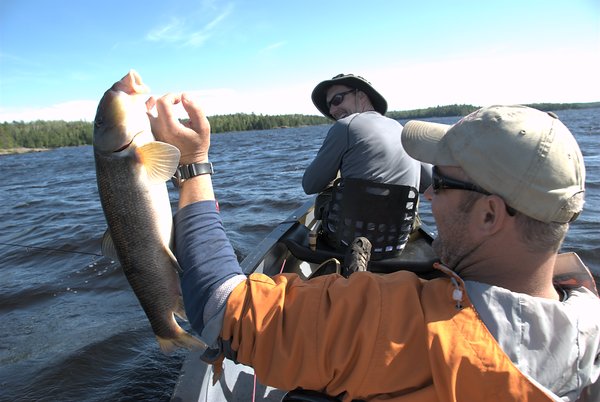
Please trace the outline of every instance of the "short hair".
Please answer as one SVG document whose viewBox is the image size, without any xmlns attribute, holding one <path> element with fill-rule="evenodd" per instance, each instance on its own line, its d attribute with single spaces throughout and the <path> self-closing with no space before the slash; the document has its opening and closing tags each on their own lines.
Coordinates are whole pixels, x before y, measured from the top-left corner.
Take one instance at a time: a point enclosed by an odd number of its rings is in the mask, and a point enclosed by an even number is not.
<svg viewBox="0 0 600 402">
<path fill-rule="evenodd" d="M 516 218 L 521 240 L 525 243 L 530 251 L 535 252 L 540 252 L 549 251 L 558 252 L 564 240 L 569 229 L 569 223 L 550 222 L 548 223 L 537 220 L 521 213 L 517 212 Z M 584 193 L 580 192 L 570 198 L 567 203 L 566 209 L 575 213 L 582 210 L 584 199 Z"/>
<path fill-rule="evenodd" d="M 515 218 L 520 240 L 524 243 L 529 251 L 534 252 L 558 252 L 565 238 L 569 228 L 569 223 L 548 222 L 543 222 L 516 211 Z M 466 213 L 471 211 L 476 201 L 486 195 L 469 191 L 464 191 L 463 202 L 460 208 L 461 212 Z M 584 193 L 579 193 L 568 200 L 566 207 L 567 211 L 581 211 L 584 203 Z"/>
</svg>

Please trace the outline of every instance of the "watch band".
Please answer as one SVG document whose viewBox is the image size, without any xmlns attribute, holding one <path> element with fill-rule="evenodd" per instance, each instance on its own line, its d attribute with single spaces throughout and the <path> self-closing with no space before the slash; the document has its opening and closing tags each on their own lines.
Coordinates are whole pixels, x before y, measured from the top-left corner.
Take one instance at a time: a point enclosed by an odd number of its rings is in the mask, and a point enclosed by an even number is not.
<svg viewBox="0 0 600 402">
<path fill-rule="evenodd" d="M 213 174 L 214 172 L 212 163 L 207 162 L 205 163 L 195 163 L 183 165 L 179 165 L 174 175 L 173 179 L 174 183 L 178 186 L 185 180 L 189 179 L 196 176 L 207 174 Z"/>
<path fill-rule="evenodd" d="M 179 165 L 176 172 L 181 180 L 185 180 L 199 175 L 208 174 L 213 174 L 214 172 L 212 163 L 208 162 L 204 163 L 195 163 L 184 165 Z"/>
</svg>

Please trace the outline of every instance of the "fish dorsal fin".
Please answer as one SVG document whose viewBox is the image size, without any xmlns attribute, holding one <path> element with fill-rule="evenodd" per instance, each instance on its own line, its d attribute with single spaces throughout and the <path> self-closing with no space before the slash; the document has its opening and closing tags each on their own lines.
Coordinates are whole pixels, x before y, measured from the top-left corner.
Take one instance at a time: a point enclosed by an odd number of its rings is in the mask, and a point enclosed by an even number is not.
<svg viewBox="0 0 600 402">
<path fill-rule="evenodd" d="M 103 236 L 101 246 L 101 251 L 104 256 L 112 259 L 118 261 L 118 257 L 116 249 L 109 230 L 107 229 Z"/>
<path fill-rule="evenodd" d="M 146 169 L 149 180 L 153 183 L 162 183 L 172 178 L 178 166 L 180 157 L 180 152 L 176 147 L 166 143 L 157 141 L 153 141 L 142 146 L 136 150 L 139 159 Z"/>
<path fill-rule="evenodd" d="M 174 309 L 173 313 L 179 318 L 187 322 L 188 321 L 185 310 L 183 298 L 180 295 L 177 300 L 177 303 Z"/>
<path fill-rule="evenodd" d="M 171 261 L 173 267 L 177 274 L 181 274 L 183 273 L 183 269 L 180 266 L 173 252 L 170 248 L 167 248 L 166 251 Z"/>
<path fill-rule="evenodd" d="M 182 296 L 180 294 L 177 300 L 177 303 L 173 311 L 176 316 L 183 320 L 188 321 L 186 315 Z M 167 248 L 166 251 L 171 261 L 172 266 L 176 274 L 179 275 L 183 273 L 183 271 L 178 262 L 171 248 Z"/>
</svg>

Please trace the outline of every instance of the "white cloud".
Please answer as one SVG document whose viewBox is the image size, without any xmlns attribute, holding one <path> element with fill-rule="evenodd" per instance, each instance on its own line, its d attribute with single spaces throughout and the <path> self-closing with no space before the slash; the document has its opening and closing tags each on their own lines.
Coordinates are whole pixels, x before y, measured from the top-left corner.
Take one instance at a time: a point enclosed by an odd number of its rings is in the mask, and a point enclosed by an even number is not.
<svg viewBox="0 0 600 402">
<path fill-rule="evenodd" d="M 194 26 L 198 19 L 194 17 L 180 18 L 173 17 L 169 22 L 152 30 L 146 35 L 146 39 L 153 42 L 179 43 L 184 46 L 188 46 L 197 47 L 203 45 L 211 36 L 213 32 L 229 15 L 233 10 L 233 4 L 228 4 L 225 9 L 197 30 Z"/>
<path fill-rule="evenodd" d="M 270 88 L 239 90 L 225 88 L 206 91 L 202 90 L 188 91 L 197 103 L 203 107 L 205 114 L 209 116 L 221 114 L 248 113 L 276 115 L 281 114 L 320 114 L 310 100 L 310 93 L 313 88 L 313 83 L 308 84 L 300 84 Z"/>
<path fill-rule="evenodd" d="M 393 68 L 381 68 L 367 73 L 373 84 L 387 98 L 390 110 L 402 110 L 448 104 L 470 104 L 483 106 L 498 103 L 531 103 L 546 102 L 559 103 L 600 101 L 600 80 L 597 74 L 600 69 L 600 55 L 576 53 L 558 50 L 553 54 L 538 54 L 534 53 L 513 55 L 509 57 L 497 56 L 450 60 L 441 60 L 418 64 L 400 65 Z"/>
<path fill-rule="evenodd" d="M 13 109 L 5 108 L 0 109 L 0 122 L 25 121 L 45 120 L 86 121 L 93 121 L 98 103 L 98 100 L 77 100 L 57 104 L 46 107 L 38 108 Z"/>
<path fill-rule="evenodd" d="M 272 51 L 281 47 L 285 45 L 286 43 L 286 41 L 279 41 L 281 42 L 274 43 L 267 46 L 260 50 L 259 53 L 264 53 Z"/>
<path fill-rule="evenodd" d="M 249 113 L 274 115 L 281 114 L 319 114 L 310 101 L 311 84 L 305 85 L 297 85 L 293 86 L 251 90 L 237 90 L 229 88 L 222 88 L 203 90 L 192 90 L 187 92 L 203 109 L 207 116 L 240 113 Z M 81 100 L 61 103 L 41 108 L 15 109 L 0 109 L 0 122 L 45 120 L 86 121 L 93 121 L 98 104 L 99 100 Z M 186 114 L 181 106 L 176 106 L 176 115 L 180 118 L 185 118 Z"/>
<path fill-rule="evenodd" d="M 184 36 L 182 29 L 183 22 L 176 18 L 171 18 L 170 22 L 169 22 L 162 26 L 156 28 L 149 32 L 146 36 L 147 40 L 158 42 L 174 42 L 181 41 Z"/>
</svg>

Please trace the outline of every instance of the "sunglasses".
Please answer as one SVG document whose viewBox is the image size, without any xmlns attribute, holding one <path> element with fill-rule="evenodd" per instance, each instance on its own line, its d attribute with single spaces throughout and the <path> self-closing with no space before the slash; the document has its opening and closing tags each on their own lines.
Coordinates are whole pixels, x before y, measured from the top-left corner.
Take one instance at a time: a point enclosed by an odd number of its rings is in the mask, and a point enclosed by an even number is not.
<svg viewBox="0 0 600 402">
<path fill-rule="evenodd" d="M 438 167 L 434 166 L 432 170 L 432 188 L 435 194 L 436 193 L 443 189 L 450 189 L 471 191 L 486 195 L 492 195 L 492 194 L 476 184 L 470 183 L 448 177 L 441 174 Z M 511 207 L 505 202 L 506 210 L 510 216 L 514 216 L 517 211 Z"/>
<path fill-rule="evenodd" d="M 432 186 L 434 193 L 438 193 L 441 189 L 452 189 L 461 190 L 472 191 L 486 195 L 491 195 L 491 193 L 478 186 L 474 184 L 470 183 L 447 177 L 440 173 L 438 166 L 434 166 L 432 172 Z"/>
<path fill-rule="evenodd" d="M 333 106 L 337 106 L 341 104 L 343 102 L 345 95 L 352 93 L 357 91 L 357 89 L 350 89 L 350 90 L 343 92 L 338 93 L 333 96 L 329 102 L 327 102 L 327 105 L 329 109 Z"/>
</svg>

